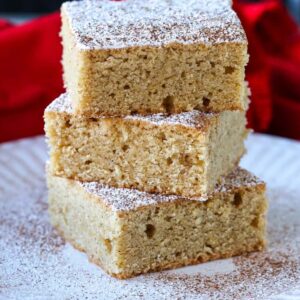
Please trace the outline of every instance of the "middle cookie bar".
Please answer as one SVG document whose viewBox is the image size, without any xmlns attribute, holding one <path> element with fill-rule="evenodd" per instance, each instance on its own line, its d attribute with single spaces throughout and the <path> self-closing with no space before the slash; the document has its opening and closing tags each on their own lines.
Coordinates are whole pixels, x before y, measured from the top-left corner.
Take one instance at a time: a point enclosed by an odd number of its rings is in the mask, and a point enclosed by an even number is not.
<svg viewBox="0 0 300 300">
<path fill-rule="evenodd" d="M 70 100 L 68 94 L 63 94 L 47 107 L 45 114 L 45 129 L 50 145 L 50 170 L 52 174 L 82 181 L 94 181 L 116 187 L 136 188 L 143 191 L 156 193 L 181 195 L 185 197 L 197 197 L 211 192 L 222 177 L 230 173 L 238 163 L 245 150 L 244 141 L 247 135 L 245 113 L 240 111 L 226 111 L 219 113 L 206 113 L 194 111 L 168 116 L 160 114 L 148 116 L 107 117 L 89 118 L 73 114 Z"/>
</svg>

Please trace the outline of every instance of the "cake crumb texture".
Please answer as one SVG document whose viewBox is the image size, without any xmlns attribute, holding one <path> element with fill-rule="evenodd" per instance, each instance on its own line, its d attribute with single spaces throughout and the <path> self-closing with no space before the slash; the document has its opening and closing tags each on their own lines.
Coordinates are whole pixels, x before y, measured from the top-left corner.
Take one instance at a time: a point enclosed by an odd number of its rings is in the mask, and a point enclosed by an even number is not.
<svg viewBox="0 0 300 300">
<path fill-rule="evenodd" d="M 265 185 L 246 171 L 238 170 L 231 175 L 236 179 L 229 178 L 228 182 L 218 189 L 205 200 L 193 200 L 189 199 L 164 197 L 160 195 L 146 195 L 136 191 L 108 189 L 108 187 L 92 186 L 71 180 L 54 176 L 48 173 L 49 198 L 49 209 L 53 225 L 58 229 L 61 234 L 77 248 L 87 253 L 91 261 L 99 265 L 108 273 L 119 278 L 128 278 L 139 274 L 182 266 L 220 258 L 229 257 L 263 249 L 265 245 L 265 213 L 267 205 L 265 195 Z M 124 205 L 126 209 L 114 206 L 114 197 L 119 197 L 120 202 L 125 200 Z"/>
<path fill-rule="evenodd" d="M 117 187 L 135 188 L 142 191 L 166 194 L 177 194 L 186 197 L 196 197 L 211 192 L 219 181 L 233 170 L 238 163 L 245 150 L 244 141 L 247 135 L 245 113 L 240 111 L 227 111 L 220 113 L 205 113 L 197 111 L 188 112 L 173 116 L 158 115 L 154 116 L 107 117 L 89 118 L 72 113 L 72 107 L 69 96 L 63 95 L 47 108 L 45 114 L 45 128 L 46 134 L 49 139 L 50 151 L 51 172 L 56 175 L 86 182 L 94 181 Z"/>
<path fill-rule="evenodd" d="M 245 75 L 245 66 L 248 61 L 246 36 L 238 18 L 230 5 L 229 1 L 214 0 L 206 1 L 201 0 L 175 1 L 160 0 L 142 1 L 135 0 L 121 1 L 99 0 L 101 1 L 76 1 L 64 3 L 62 7 L 62 28 L 64 81 L 73 102 L 76 113 L 91 116 L 121 116 L 138 113 L 145 115 L 153 113 L 176 113 L 193 110 L 220 111 L 227 109 L 246 110 L 244 81 Z"/>
</svg>

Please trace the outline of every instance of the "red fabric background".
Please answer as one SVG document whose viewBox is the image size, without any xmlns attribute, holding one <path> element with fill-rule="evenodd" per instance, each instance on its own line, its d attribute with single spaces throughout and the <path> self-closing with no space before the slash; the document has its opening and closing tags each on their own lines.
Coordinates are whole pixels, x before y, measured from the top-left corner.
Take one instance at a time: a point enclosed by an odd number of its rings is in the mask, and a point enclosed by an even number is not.
<svg viewBox="0 0 300 300">
<path fill-rule="evenodd" d="M 252 92 L 252 102 L 248 114 L 249 126 L 258 131 L 264 131 L 300 140 L 300 34 L 299 27 L 293 20 L 281 2 L 276 0 L 266 0 L 253 4 L 248 4 L 244 2 L 235 2 L 234 7 L 238 14 L 245 29 L 249 42 L 250 63 L 247 67 L 247 76 Z"/>
<path fill-rule="evenodd" d="M 63 91 L 62 75 L 62 68 L 60 62 L 62 51 L 58 34 L 60 27 L 60 21 L 59 14 L 55 13 L 35 20 L 20 26 L 14 26 L 4 21 L 0 21 L 0 142 L 43 133 L 43 111 L 48 104 Z"/>
<path fill-rule="evenodd" d="M 252 102 L 248 114 L 249 125 L 257 131 L 262 131 L 294 138 L 300 140 L 300 36 L 299 29 L 279 0 L 265 0 L 254 4 L 236 1 L 234 6 L 245 28 L 249 41 L 250 62 L 247 68 L 247 76 L 252 92 Z M 60 61 L 62 51 L 58 34 L 60 26 L 59 13 L 55 13 L 16 27 L 4 20 L 0 20 L 0 142 L 43 133 L 43 121 L 42 117 L 44 108 L 49 103 L 63 91 L 62 72 Z"/>
</svg>

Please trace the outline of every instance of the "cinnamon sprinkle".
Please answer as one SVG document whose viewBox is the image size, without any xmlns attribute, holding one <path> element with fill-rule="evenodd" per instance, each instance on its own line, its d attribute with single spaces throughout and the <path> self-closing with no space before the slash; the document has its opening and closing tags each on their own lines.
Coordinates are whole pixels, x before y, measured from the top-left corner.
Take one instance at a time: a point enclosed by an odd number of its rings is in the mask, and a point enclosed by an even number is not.
<svg viewBox="0 0 300 300">
<path fill-rule="evenodd" d="M 270 206 L 268 218 L 268 233 L 269 245 L 266 251 L 191 267 L 195 270 L 191 274 L 187 268 L 144 275 L 128 280 L 117 280 L 107 275 L 98 267 L 88 262 L 86 256 L 65 243 L 51 227 L 47 212 L 47 198 L 45 182 L 41 181 L 42 172 L 36 177 L 32 176 L 30 183 L 22 181 L 21 177 L 16 176 L 14 183 L 0 180 L 2 184 L 12 184 L 0 193 L 0 299 L 7 299 L 113 299 L 236 299 L 278 299 L 300 299 L 300 213 L 299 190 L 279 189 L 269 184 L 269 198 Z M 32 142 L 18 145 L 19 152 L 23 149 L 41 149 L 45 152 L 47 148 L 42 148 L 42 143 L 37 143 Z M 17 167 L 12 163 L 10 169 L 2 168 L 2 173 L 5 178 Z M 40 166 L 36 170 L 42 171 L 42 162 L 37 162 Z M 30 162 L 30 157 L 23 154 L 23 158 Z M 7 160 L 13 161 L 13 156 L 6 156 Z M 231 267 L 226 269 L 226 264 Z"/>
<path fill-rule="evenodd" d="M 145 1 L 135 0 L 118 1 L 100 0 L 88 0 L 84 1 L 79 1 L 67 2 L 63 4 L 62 10 L 67 16 L 76 41 L 79 48 L 86 50 L 97 49 L 119 49 L 128 47 L 145 46 L 151 46 L 156 47 L 175 43 L 182 44 L 203 43 L 207 45 L 228 42 L 246 43 L 246 37 L 239 20 L 235 13 L 231 7 L 231 1 L 227 0 L 149 0 Z"/>
</svg>

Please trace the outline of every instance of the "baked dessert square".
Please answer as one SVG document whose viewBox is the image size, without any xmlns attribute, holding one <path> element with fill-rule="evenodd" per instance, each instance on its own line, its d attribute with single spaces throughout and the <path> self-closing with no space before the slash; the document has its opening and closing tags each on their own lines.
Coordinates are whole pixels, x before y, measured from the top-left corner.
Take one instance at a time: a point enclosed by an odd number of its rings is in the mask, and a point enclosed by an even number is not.
<svg viewBox="0 0 300 300">
<path fill-rule="evenodd" d="M 110 116 L 121 116 L 130 114 L 175 113 L 194 110 L 219 111 L 234 109 L 245 110 L 244 93 L 245 66 L 248 60 L 246 35 L 237 16 L 231 7 L 231 1 L 217 0 L 174 0 L 150 0 L 146 1 L 134 0 L 120 1 L 92 0 L 90 1 L 75 1 L 63 3 L 61 11 L 62 21 L 63 64 L 65 85 L 74 104 L 75 113 L 85 114 L 91 116 L 105 115 Z"/>
<path fill-rule="evenodd" d="M 267 205 L 264 183 L 246 171 L 238 168 L 215 189 L 214 193 L 208 196 L 192 200 L 175 196 L 166 196 L 141 192 L 136 190 L 111 188 L 97 183 L 84 183 L 55 176 L 48 172 L 49 200 L 49 208 L 52 224 L 56 227 L 63 237 L 79 250 L 86 252 L 90 260 L 99 265 L 110 275 L 120 278 L 128 278 L 143 273 L 178 267 L 233 256 L 264 249 L 265 243 L 265 214 Z"/>
<path fill-rule="evenodd" d="M 247 135 L 245 113 L 241 111 L 226 111 L 219 113 L 207 113 L 196 111 L 187 112 L 174 115 L 166 115 L 158 114 L 146 116 L 137 115 L 122 117 L 106 117 L 90 118 L 72 113 L 71 99 L 68 94 L 64 94 L 47 107 L 45 114 L 45 129 L 50 147 L 51 172 L 55 175 L 82 181 L 94 181 L 116 187 L 126 187 L 154 193 L 171 194 L 177 194 L 186 197 L 193 197 L 202 195 L 213 191 L 216 184 L 222 177 L 230 173 L 238 163 L 245 150 L 244 145 L 244 140 Z"/>
</svg>

